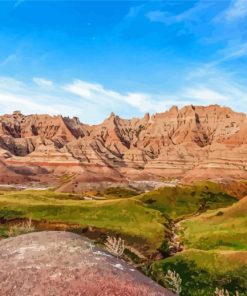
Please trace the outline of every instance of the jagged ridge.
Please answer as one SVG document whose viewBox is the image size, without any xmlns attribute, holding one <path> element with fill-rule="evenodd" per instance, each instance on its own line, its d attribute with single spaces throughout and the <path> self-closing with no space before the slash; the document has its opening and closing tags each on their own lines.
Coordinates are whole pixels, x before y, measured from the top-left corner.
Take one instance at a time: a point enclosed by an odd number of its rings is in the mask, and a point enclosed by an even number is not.
<svg viewBox="0 0 247 296">
<path fill-rule="evenodd" d="M 123 119 L 113 114 L 101 124 L 91 126 L 81 123 L 77 117 L 71 118 L 59 116 L 39 115 L 31 115 L 25 116 L 17 111 L 10 115 L 0 115 L 0 144 L 2 158 L 8 158 L 8 162 L 31 162 L 91 164 L 112 167 L 132 167 L 160 175 L 182 176 L 186 171 L 197 170 L 198 175 L 206 168 L 211 170 L 218 169 L 245 173 L 247 169 L 247 118 L 245 114 L 233 112 L 230 108 L 212 105 L 207 107 L 197 106 L 189 106 L 179 109 L 175 106 L 168 111 L 151 115 L 147 114 L 142 118 L 136 118 L 129 120 Z"/>
</svg>

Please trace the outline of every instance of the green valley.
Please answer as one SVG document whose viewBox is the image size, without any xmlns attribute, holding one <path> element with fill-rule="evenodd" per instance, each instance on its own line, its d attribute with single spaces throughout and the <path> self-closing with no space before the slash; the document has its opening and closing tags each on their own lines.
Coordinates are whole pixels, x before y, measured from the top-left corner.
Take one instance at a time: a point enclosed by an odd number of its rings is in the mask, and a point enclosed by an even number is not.
<svg viewBox="0 0 247 296">
<path fill-rule="evenodd" d="M 7 237 L 11 226 L 31 218 L 36 230 L 51 229 L 59 229 L 73 231 L 90 237 L 90 231 L 96 233 L 93 238 L 101 244 L 107 235 L 120 237 L 126 241 L 125 257 L 130 261 L 137 263 L 140 269 L 162 285 L 166 285 L 164 278 L 169 269 L 179 274 L 182 280 L 182 287 L 181 296 L 212 295 L 216 287 L 228 289 L 232 294 L 236 288 L 241 296 L 246 292 L 247 273 L 243 264 L 246 260 L 247 243 L 246 238 L 246 198 L 240 200 L 224 191 L 220 185 L 210 182 L 201 182 L 190 186 L 184 186 L 164 187 L 138 195 L 135 191 L 120 187 L 110 188 L 101 193 L 74 194 L 70 193 L 59 193 L 53 190 L 29 190 L 15 191 L 2 189 L 0 193 L 0 218 L 1 222 L 0 233 L 1 237 Z M 170 252 L 175 237 L 181 245 L 181 250 Z"/>
</svg>

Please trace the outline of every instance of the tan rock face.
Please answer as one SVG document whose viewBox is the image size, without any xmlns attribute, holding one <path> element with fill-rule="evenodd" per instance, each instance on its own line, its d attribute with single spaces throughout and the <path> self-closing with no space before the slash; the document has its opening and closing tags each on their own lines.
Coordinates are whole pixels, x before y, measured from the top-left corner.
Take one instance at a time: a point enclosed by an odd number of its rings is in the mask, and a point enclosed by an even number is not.
<svg viewBox="0 0 247 296">
<path fill-rule="evenodd" d="M 174 106 L 169 111 L 152 115 L 146 114 L 142 119 L 135 118 L 130 120 L 122 119 L 113 114 L 101 124 L 91 126 L 83 124 L 76 118 L 69 118 L 60 116 L 38 115 L 23 116 L 19 111 L 11 115 L 0 116 L 0 150 L 7 153 L 1 153 L 10 167 L 12 163 L 29 163 L 44 166 L 64 164 L 68 167 L 90 165 L 98 165 L 102 167 L 123 168 L 133 168 L 141 172 L 167 177 L 183 177 L 188 181 L 195 177 L 202 178 L 222 178 L 227 177 L 247 178 L 247 116 L 242 113 L 237 113 L 226 107 L 221 107 L 217 105 L 212 105 L 207 107 L 195 106 L 187 106 L 181 109 Z"/>
</svg>

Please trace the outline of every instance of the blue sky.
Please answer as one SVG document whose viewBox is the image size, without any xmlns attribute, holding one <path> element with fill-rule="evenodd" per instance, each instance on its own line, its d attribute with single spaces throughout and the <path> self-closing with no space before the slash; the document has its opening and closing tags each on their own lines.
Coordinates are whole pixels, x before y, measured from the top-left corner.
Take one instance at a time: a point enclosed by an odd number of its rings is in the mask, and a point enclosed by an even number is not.
<svg viewBox="0 0 247 296">
<path fill-rule="evenodd" d="M 45 113 L 78 116 L 83 122 L 94 123 L 100 122 L 112 112 L 126 118 L 141 116 L 146 112 L 152 113 L 165 111 L 172 105 L 184 106 L 188 104 L 201 105 L 217 104 L 230 106 L 237 111 L 247 112 L 247 0 L 211 1 L 207 0 L 195 1 L 85 1 L 29 1 L 25 0 L 7 1 L 0 1 L 0 113 L 8 113 L 18 109 L 25 113 Z"/>
</svg>

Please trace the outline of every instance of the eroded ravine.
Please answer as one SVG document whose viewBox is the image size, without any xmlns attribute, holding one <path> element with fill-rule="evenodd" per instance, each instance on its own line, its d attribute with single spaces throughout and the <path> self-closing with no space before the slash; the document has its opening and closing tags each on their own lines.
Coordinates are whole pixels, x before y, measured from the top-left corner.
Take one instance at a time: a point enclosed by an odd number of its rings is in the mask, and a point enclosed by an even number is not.
<svg viewBox="0 0 247 296">
<path fill-rule="evenodd" d="M 193 212 L 193 213 L 176 219 L 169 222 L 170 229 L 169 244 L 169 256 L 174 256 L 175 254 L 184 250 L 184 246 L 180 236 L 179 234 L 182 230 L 181 223 L 185 221 L 194 217 L 199 216 L 206 211 L 206 203 L 201 203 L 197 211 Z"/>
</svg>

